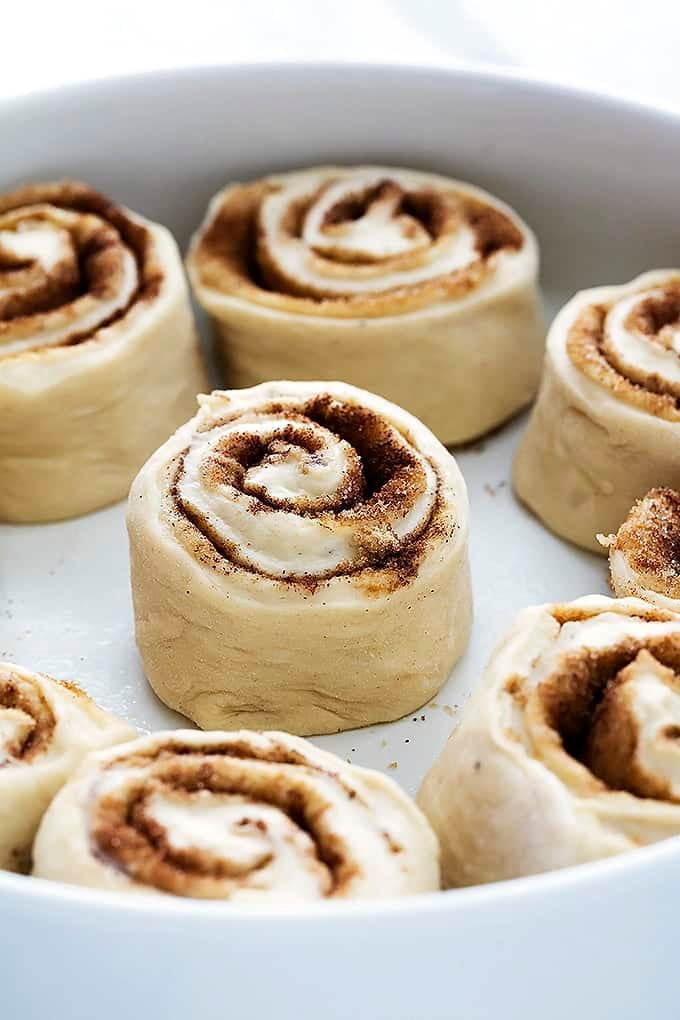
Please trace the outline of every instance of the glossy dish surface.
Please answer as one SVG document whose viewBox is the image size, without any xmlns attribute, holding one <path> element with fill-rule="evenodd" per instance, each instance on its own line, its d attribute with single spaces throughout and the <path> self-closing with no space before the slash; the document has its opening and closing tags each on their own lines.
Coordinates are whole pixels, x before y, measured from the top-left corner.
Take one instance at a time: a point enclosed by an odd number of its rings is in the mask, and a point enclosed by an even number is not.
<svg viewBox="0 0 680 1020">
<path fill-rule="evenodd" d="M 308 164 L 370 161 L 433 170 L 473 182 L 512 205 L 537 234 L 542 255 L 542 278 L 549 314 L 579 288 L 624 282 L 646 269 L 678 264 L 677 168 L 680 163 L 680 120 L 643 108 L 526 81 L 477 73 L 341 66 L 220 69 L 158 74 L 62 90 L 0 105 L 3 189 L 27 180 L 77 176 L 173 231 L 184 251 L 211 195 L 227 182 Z M 658 950 L 674 936 L 673 902 L 680 887 L 680 847 L 672 841 L 610 861 L 489 887 L 422 896 L 383 905 L 342 905 L 302 910 L 246 914 L 236 906 L 99 893 L 0 873 L 1 975 L 21 973 L 28 958 L 46 977 L 15 988 L 11 1014 L 114 1018 L 132 1001 L 169 1019 L 208 1012 L 228 1000 L 234 1017 L 312 1017 L 322 999 L 327 1020 L 350 1017 L 431 1018 L 544 1017 L 638 1016 L 640 990 L 647 985 L 647 1009 L 659 1020 L 674 1016 L 672 968 L 660 978 Z M 145 731 L 187 725 L 157 700 L 144 680 L 133 638 L 123 503 L 79 519 L 41 526 L 0 525 L 0 658 L 78 681 L 101 704 Z M 475 617 L 470 647 L 439 695 L 417 712 L 395 723 L 315 739 L 316 744 L 353 762 L 382 770 L 412 795 L 446 739 L 499 636 L 523 606 L 608 591 L 606 561 L 558 540 L 516 503 L 510 484 L 511 460 L 525 417 L 455 454 L 469 488 Z M 315 992 L 302 999 L 288 976 L 305 959 Z M 565 983 L 565 960 L 580 980 Z M 53 953 L 68 928 L 64 952 Z"/>
</svg>

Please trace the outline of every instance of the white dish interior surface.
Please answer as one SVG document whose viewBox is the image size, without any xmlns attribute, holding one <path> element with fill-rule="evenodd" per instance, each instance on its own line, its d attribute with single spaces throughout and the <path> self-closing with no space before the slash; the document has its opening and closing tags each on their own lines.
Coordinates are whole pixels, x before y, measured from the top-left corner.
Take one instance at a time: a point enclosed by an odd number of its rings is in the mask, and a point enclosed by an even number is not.
<svg viewBox="0 0 680 1020">
<path fill-rule="evenodd" d="M 481 185 L 511 204 L 536 231 L 542 251 L 542 279 L 549 312 L 580 287 L 626 281 L 642 270 L 680 263 L 677 195 L 680 119 L 588 95 L 486 74 L 350 67 L 226 68 L 163 74 L 81 86 L 0 106 L 1 185 L 74 175 L 172 229 L 184 248 L 211 195 L 226 181 L 321 162 L 374 162 L 436 170 Z M 634 986 L 621 965 L 663 929 L 665 904 L 680 888 L 680 846 L 674 841 L 617 860 L 511 883 L 381 904 L 342 904 L 269 915 L 247 915 L 224 904 L 104 894 L 0 874 L 0 909 L 15 933 L 0 970 L 48 945 L 67 924 L 79 964 L 45 962 L 72 1018 L 89 1016 L 99 982 L 125 967 L 127 995 L 163 1004 L 164 1016 L 194 1015 L 216 1002 L 209 961 L 217 960 L 239 1020 L 266 1015 L 275 1003 L 278 1016 L 307 1016 L 285 975 L 302 951 L 315 965 L 315 989 L 334 987 L 324 1016 L 410 1017 L 425 1006 L 428 1018 L 487 1016 L 502 1003 L 505 1016 L 588 1016 L 602 979 L 594 965 L 617 972 L 605 1015 L 634 1016 L 631 991 L 655 972 L 654 954 L 638 962 Z M 133 635 L 123 503 L 76 520 L 41 526 L 0 526 L 0 658 L 78 681 L 99 703 L 145 730 L 188 724 L 157 701 L 144 679 Z M 475 621 L 469 650 L 435 700 L 402 721 L 322 738 L 317 743 L 351 761 L 385 771 L 412 794 L 450 733 L 497 639 L 522 606 L 607 591 L 606 560 L 578 551 L 552 536 L 517 504 L 509 482 L 512 456 L 525 416 L 455 455 L 469 486 Z M 559 977 L 566 953 L 581 977 L 574 988 Z M 16 1003 L 37 1009 L 43 993 L 36 982 Z M 665 891 L 652 920 L 644 910 L 656 882 Z M 649 1015 L 667 1016 L 663 986 Z M 267 982 L 259 980 L 257 958 L 267 953 Z M 99 1016 L 114 1016 L 112 1003 L 98 1003 Z M 370 916 L 372 949 L 361 949 Z M 185 960 L 172 983 L 162 977 Z M 493 959 L 494 987 L 485 979 Z M 78 973 L 78 998 L 69 984 Z"/>
</svg>

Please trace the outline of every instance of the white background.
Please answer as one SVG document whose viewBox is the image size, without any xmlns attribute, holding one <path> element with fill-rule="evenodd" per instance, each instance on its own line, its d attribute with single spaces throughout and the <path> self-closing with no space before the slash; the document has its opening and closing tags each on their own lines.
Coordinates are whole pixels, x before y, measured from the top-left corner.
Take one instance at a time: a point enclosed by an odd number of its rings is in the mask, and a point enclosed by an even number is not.
<svg viewBox="0 0 680 1020">
<path fill-rule="evenodd" d="M 553 0 L 333 0 L 185 0 L 180 4 L 167 0 L 41 0 L 33 3 L 14 0 L 3 19 L 3 51 L 0 60 L 0 98 L 78 80 L 167 67 L 269 60 L 349 60 L 444 65 L 467 63 L 499 65 L 539 76 L 601 90 L 680 110 L 680 0 L 570 0 L 569 4 Z"/>
</svg>

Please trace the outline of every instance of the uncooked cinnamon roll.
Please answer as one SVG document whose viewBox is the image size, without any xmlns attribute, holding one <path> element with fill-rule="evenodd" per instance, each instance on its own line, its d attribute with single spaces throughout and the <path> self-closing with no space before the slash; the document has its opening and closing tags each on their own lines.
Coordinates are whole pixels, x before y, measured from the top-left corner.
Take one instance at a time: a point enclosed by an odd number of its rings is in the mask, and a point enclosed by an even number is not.
<svg viewBox="0 0 680 1020">
<path fill-rule="evenodd" d="M 601 544 L 609 550 L 610 579 L 613 590 L 619 596 L 637 596 L 663 609 L 680 613 L 680 493 L 672 489 L 661 488 L 652 490 L 635 504 L 616 535 L 600 536 Z"/>
<path fill-rule="evenodd" d="M 680 270 L 648 272 L 624 286 L 599 288 L 578 293 L 557 316 L 550 331 L 543 380 L 539 396 L 514 463 L 514 484 L 519 497 L 556 533 L 583 547 L 602 553 L 596 534 L 616 532 L 633 502 L 655 485 L 680 485 Z"/>
<path fill-rule="evenodd" d="M 19 871 L 26 870 L 34 837 L 43 814 L 54 796 L 88 752 L 131 739 L 136 734 L 127 724 L 99 708 L 75 685 L 59 681 L 9 663 L 0 663 L 0 868 Z"/>
<path fill-rule="evenodd" d="M 352 766 L 300 739 L 281 733 L 175 731 L 144 737 L 122 748 L 91 755 L 55 800 L 44 818 L 35 844 L 34 873 L 39 876 L 93 887 L 235 901 L 253 905 L 333 899 L 394 897 L 439 888 L 438 844 L 427 822 L 411 800 L 392 782 L 379 773 Z"/>
<path fill-rule="evenodd" d="M 444 884 L 464 885 L 510 878 L 603 858 L 680 833 L 680 617 L 634 599 L 616 600 L 591 595 L 566 605 L 545 605 L 523 610 L 491 658 L 481 689 L 474 696 L 461 723 L 424 780 L 417 799 L 441 841 Z"/>
<path fill-rule="evenodd" d="M 272 378 L 341 379 L 385 396 L 418 416 L 445 444 L 467 441 L 498 425 L 531 400 L 538 384 L 545 332 L 536 284 L 538 257 L 534 236 L 511 209 L 477 188 L 438 175 L 388 167 L 318 167 L 227 187 L 214 198 L 189 252 L 188 267 L 196 295 L 213 319 L 226 382 L 233 387 L 250 386 Z"/>
<path fill-rule="evenodd" d="M 81 183 L 67 182 L 30 185 L 0 197 L 0 504 L 0 521 L 43 521 L 74 516 L 123 498 L 136 471 L 157 445 L 190 414 L 196 394 L 205 384 L 180 257 L 170 232 L 118 206 Z"/>
<path fill-rule="evenodd" d="M 332 732 L 398 717 L 423 704 L 441 685 L 469 640 L 471 601 L 467 552 L 468 508 L 465 485 L 454 460 L 421 423 L 400 409 L 372 395 L 340 383 L 275 383 L 202 397 L 198 415 L 164 444 L 140 472 L 131 489 L 128 518 L 137 642 L 149 681 L 161 699 L 205 728 L 275 727 L 301 734 Z"/>
</svg>

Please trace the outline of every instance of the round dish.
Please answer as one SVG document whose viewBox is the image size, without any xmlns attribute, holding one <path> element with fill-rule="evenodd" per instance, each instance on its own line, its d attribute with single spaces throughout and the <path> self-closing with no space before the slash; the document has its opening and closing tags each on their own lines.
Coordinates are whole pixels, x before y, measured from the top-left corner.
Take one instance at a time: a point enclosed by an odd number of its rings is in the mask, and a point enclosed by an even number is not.
<svg viewBox="0 0 680 1020">
<path fill-rule="evenodd" d="M 677 841 L 671 840 L 619 859 L 503 884 L 405 899 L 396 904 L 352 904 L 261 914 L 169 897 L 122 897 L 0 873 L 3 928 L 1 966 L 11 1015 L 116 1020 L 129 1009 L 174 1020 L 223 1010 L 227 988 L 230 1009 L 241 1020 L 313 1018 L 322 999 L 328 1020 L 387 1015 L 393 1020 L 450 1020 L 452 1005 L 466 1020 L 618 1017 L 635 1020 L 643 986 L 649 1013 L 664 1020 L 678 1012 L 673 968 L 660 968 L 659 956 L 673 940 L 680 864 Z M 509 202 L 536 231 L 543 250 L 544 286 L 556 304 L 583 287 L 630 279 L 651 266 L 674 265 L 678 238 L 669 227 L 669 209 L 676 208 L 680 122 L 673 117 L 591 96 L 494 75 L 385 68 L 286 67 L 172 73 L 91 85 L 0 106 L 4 185 L 75 172 L 174 231 L 183 247 L 227 173 L 236 179 L 326 160 L 417 165 L 475 182 Z M 5 656 L 59 676 L 75 676 L 102 705 L 152 729 L 182 724 L 147 692 L 133 645 L 122 504 L 83 520 L 56 526 L 0 529 L 2 604 L 0 642 Z M 519 430 L 512 427 L 458 458 L 470 490 L 474 521 L 471 547 L 478 616 L 469 652 L 436 702 L 400 723 L 320 740 L 320 745 L 367 766 L 384 769 L 412 793 L 452 729 L 451 715 L 477 680 L 493 644 L 518 610 L 533 602 L 573 599 L 587 591 L 607 592 L 606 563 L 565 546 L 515 505 L 508 490 L 508 466 Z M 39 980 L 20 979 L 28 959 Z M 101 155 L 114 149 L 122 155 L 114 163 Z M 54 952 L 68 933 L 68 952 Z M 579 980 L 565 981 L 565 962 Z"/>
</svg>

